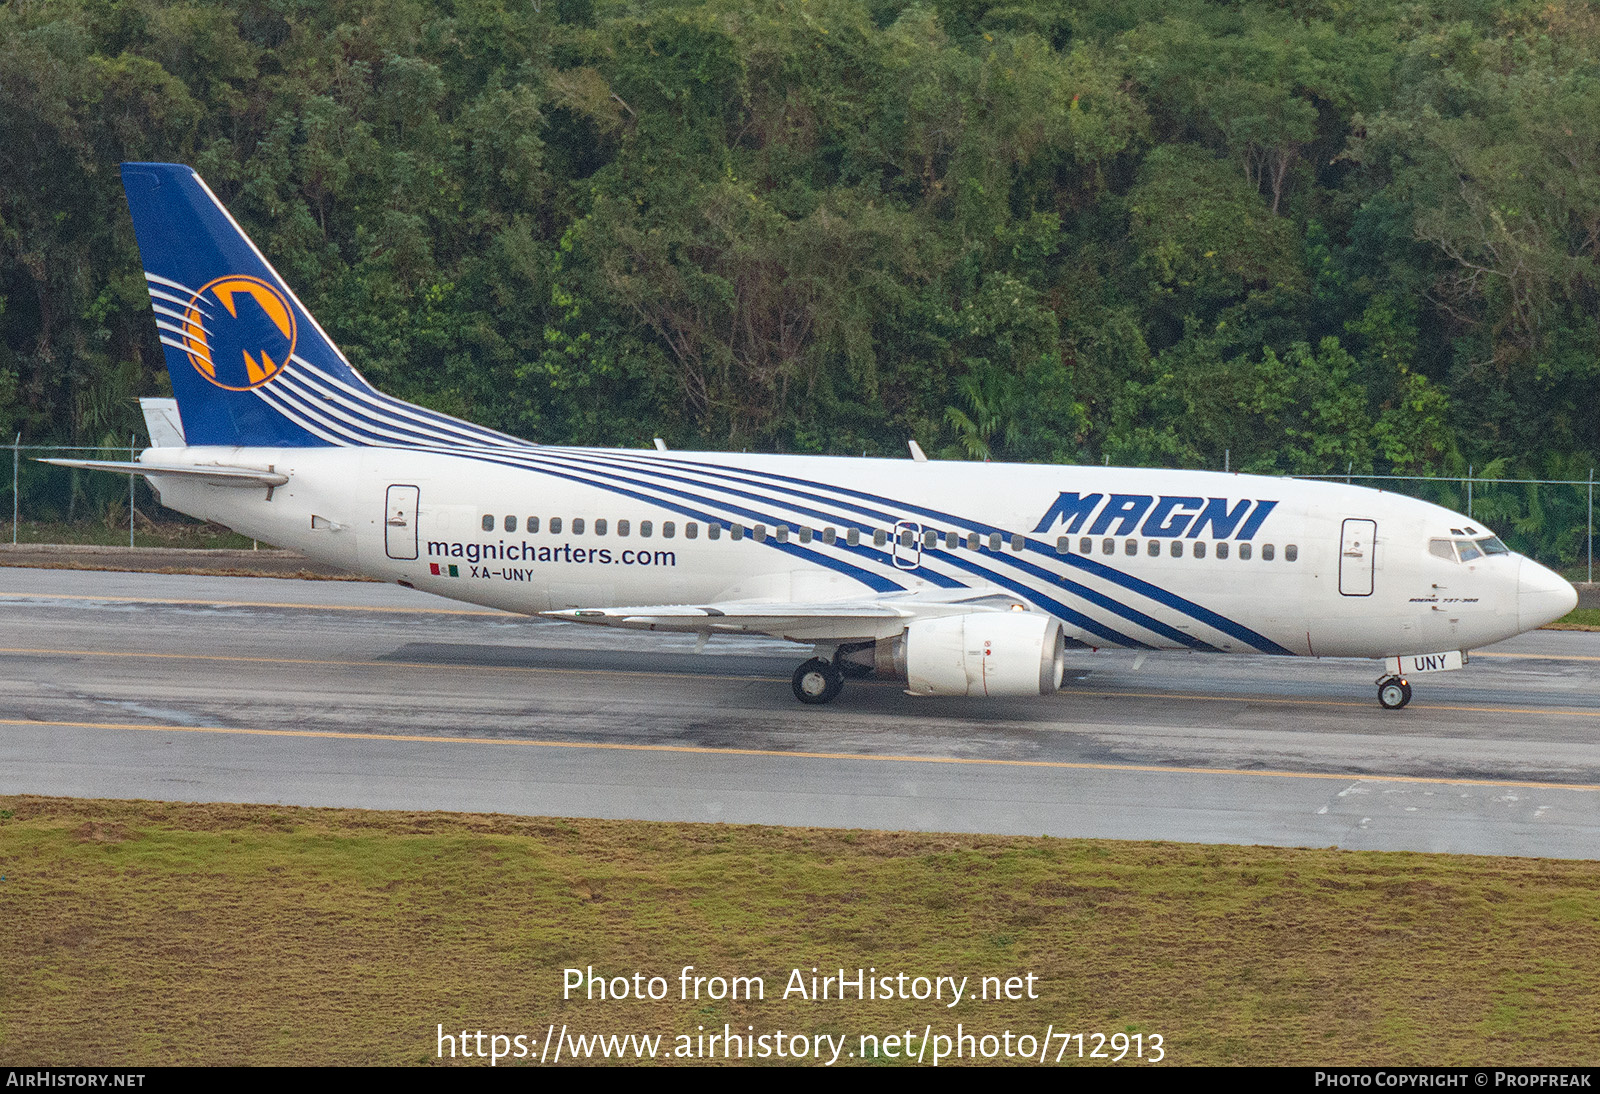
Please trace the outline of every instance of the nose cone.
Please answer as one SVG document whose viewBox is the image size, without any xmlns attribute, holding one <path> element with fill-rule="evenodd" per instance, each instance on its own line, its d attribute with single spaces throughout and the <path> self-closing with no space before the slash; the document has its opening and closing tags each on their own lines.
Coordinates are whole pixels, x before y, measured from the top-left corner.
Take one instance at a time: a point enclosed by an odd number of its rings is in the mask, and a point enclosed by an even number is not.
<svg viewBox="0 0 1600 1094">
<path fill-rule="evenodd" d="M 1517 597 L 1519 630 L 1525 631 L 1537 628 L 1565 616 L 1578 605 L 1577 589 L 1558 574 L 1524 557 L 1520 562 Z"/>
</svg>

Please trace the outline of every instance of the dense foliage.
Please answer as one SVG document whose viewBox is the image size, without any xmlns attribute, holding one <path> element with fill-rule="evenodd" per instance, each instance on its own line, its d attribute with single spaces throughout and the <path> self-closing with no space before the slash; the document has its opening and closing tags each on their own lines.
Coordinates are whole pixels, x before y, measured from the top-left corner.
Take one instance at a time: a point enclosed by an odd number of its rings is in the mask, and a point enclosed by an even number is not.
<svg viewBox="0 0 1600 1094">
<path fill-rule="evenodd" d="M 127 159 L 194 163 L 367 376 L 390 392 L 541 441 L 640 444 L 902 454 L 908 435 L 949 456 L 1221 467 L 1298 473 L 1483 468 L 1581 479 L 1599 448 L 1600 14 L 1587 0 L 1034 0 L 1028 3 L 876 0 L 12 0 L 0 8 L 0 434 L 91 442 L 137 429 L 135 397 L 166 385 L 115 165 Z"/>
</svg>

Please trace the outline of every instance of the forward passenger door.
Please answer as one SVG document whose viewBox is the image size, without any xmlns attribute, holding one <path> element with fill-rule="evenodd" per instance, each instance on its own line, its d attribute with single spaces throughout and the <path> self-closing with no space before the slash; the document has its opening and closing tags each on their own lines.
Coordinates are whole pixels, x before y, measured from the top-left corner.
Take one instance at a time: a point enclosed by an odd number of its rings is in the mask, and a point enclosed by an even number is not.
<svg viewBox="0 0 1600 1094">
<path fill-rule="evenodd" d="M 1342 529 L 1339 562 L 1339 589 L 1343 596 L 1369 596 L 1373 594 L 1374 580 L 1376 524 L 1371 519 L 1349 518 L 1342 521 Z"/>
</svg>

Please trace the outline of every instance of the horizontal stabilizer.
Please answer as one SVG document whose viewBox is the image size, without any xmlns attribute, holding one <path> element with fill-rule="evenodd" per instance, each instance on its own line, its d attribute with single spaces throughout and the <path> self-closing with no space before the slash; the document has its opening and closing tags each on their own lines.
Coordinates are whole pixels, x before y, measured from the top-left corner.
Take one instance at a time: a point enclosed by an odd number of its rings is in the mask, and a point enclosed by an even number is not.
<svg viewBox="0 0 1600 1094">
<path fill-rule="evenodd" d="M 37 461 L 59 466 L 126 473 L 179 475 L 227 486 L 282 486 L 290 480 L 284 473 L 254 468 L 186 465 L 182 466 L 163 465 L 132 461 L 111 461 L 46 458 Z"/>
</svg>

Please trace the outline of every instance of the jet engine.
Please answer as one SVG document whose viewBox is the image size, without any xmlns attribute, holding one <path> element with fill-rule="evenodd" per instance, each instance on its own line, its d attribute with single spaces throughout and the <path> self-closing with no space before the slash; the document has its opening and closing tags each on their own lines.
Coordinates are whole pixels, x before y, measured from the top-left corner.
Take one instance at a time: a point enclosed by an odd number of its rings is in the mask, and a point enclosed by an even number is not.
<svg viewBox="0 0 1600 1094">
<path fill-rule="evenodd" d="M 985 697 L 1032 696 L 1052 693 L 1060 687 L 1064 671 L 1064 630 L 1058 619 L 1036 612 L 990 612 L 964 614 L 914 621 L 907 629 L 903 642 L 908 691 L 914 694 Z"/>
</svg>

